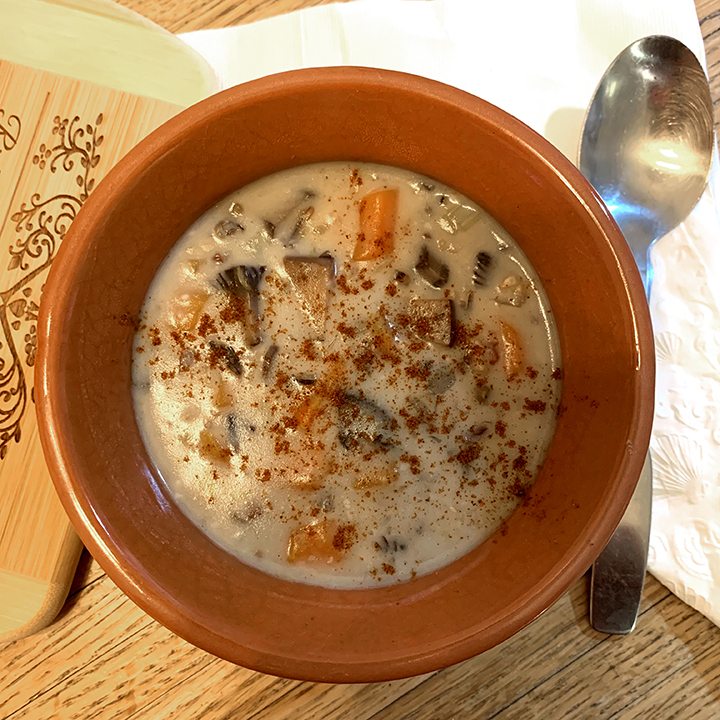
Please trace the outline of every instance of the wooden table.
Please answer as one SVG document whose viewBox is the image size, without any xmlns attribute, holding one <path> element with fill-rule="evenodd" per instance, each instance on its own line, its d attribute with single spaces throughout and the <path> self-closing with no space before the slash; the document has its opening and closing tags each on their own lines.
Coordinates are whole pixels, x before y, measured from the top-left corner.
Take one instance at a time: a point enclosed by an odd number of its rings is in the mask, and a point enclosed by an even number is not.
<svg viewBox="0 0 720 720">
<path fill-rule="evenodd" d="M 50 720 L 147 718 L 181 720 L 186 718 L 251 720 L 291 718 L 361 720 L 540 719 L 544 720 L 645 719 L 710 720 L 720 717 L 720 629 L 672 595 L 649 575 L 636 631 L 625 637 L 604 636 L 590 629 L 587 618 L 587 579 L 582 579 L 543 616 L 502 645 L 474 659 L 430 675 L 375 685 L 320 685 L 275 678 L 239 668 L 195 648 L 165 629 L 124 597 L 89 555 L 84 553 L 69 598 L 58 619 L 46 630 L 0 649 L 0 718 Z M 318 3 L 323 0 L 120 0 L 173 32 L 239 24 Z M 720 0 L 695 0 L 704 36 L 714 97 L 720 98 Z"/>
</svg>

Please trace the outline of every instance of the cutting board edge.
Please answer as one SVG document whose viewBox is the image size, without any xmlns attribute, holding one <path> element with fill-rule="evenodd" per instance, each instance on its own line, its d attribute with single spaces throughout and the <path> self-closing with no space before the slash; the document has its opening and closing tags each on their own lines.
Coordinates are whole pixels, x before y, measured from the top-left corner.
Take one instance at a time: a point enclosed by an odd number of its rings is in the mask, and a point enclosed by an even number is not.
<svg viewBox="0 0 720 720">
<path fill-rule="evenodd" d="M 44 595 L 44 599 L 31 619 L 14 629 L 0 634 L 0 644 L 10 643 L 33 634 L 49 626 L 57 616 L 67 599 L 75 574 L 80 557 L 84 546 L 73 527 L 68 524 L 63 540 L 58 550 L 58 561 Z"/>
</svg>

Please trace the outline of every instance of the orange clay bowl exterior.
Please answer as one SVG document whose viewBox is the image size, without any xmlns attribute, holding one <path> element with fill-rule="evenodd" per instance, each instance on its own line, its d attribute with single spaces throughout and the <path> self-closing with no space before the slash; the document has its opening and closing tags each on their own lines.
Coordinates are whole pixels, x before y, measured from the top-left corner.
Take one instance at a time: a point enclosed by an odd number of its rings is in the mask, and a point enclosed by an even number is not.
<svg viewBox="0 0 720 720">
<path fill-rule="evenodd" d="M 259 671 L 299 679 L 334 682 L 382 681 L 428 672 L 471 657 L 504 640 L 536 618 L 588 569 L 616 527 L 635 487 L 648 445 L 653 412 L 654 360 L 651 327 L 642 284 L 621 234 L 590 185 L 561 153 L 520 122 L 478 98 L 439 83 L 404 74 L 360 68 L 299 70 L 265 78 L 222 92 L 177 115 L 132 150 L 96 188 L 73 223 L 50 273 L 42 304 L 36 386 L 42 443 L 56 488 L 83 541 L 113 581 L 144 610 L 183 638 L 218 656 Z M 379 162 L 419 172 L 463 192 L 494 216 L 519 243 L 540 275 L 554 312 L 561 344 L 564 384 L 556 432 L 538 479 L 522 505 L 491 538 L 451 565 L 408 582 L 376 589 L 334 590 L 281 580 L 246 565 L 208 539 L 178 508 L 150 461 L 136 423 L 131 392 L 133 324 L 122 319 L 138 315 L 150 282 L 171 247 L 198 217 L 226 194 L 259 178 L 292 166 L 334 160 Z"/>
</svg>

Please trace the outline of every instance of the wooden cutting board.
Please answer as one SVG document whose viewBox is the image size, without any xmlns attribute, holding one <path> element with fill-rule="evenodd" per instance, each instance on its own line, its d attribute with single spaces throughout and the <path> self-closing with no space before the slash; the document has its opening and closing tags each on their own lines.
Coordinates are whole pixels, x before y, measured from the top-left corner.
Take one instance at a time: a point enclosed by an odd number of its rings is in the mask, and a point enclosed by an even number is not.
<svg viewBox="0 0 720 720">
<path fill-rule="evenodd" d="M 64 603 L 82 547 L 58 500 L 47 471 L 40 446 L 35 415 L 33 374 L 37 339 L 37 312 L 46 275 L 68 227 L 95 185 L 124 154 L 152 130 L 182 109 L 178 106 L 0 60 L 0 642 L 12 640 L 42 628 L 51 621 Z"/>
</svg>

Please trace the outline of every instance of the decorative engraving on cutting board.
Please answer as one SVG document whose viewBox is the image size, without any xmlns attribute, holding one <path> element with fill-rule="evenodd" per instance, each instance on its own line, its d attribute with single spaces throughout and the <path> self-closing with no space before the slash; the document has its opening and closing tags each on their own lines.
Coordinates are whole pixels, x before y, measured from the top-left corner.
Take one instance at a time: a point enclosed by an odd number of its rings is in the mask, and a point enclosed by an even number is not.
<svg viewBox="0 0 720 720">
<path fill-rule="evenodd" d="M 18 141 L 21 130 L 21 119 L 16 115 L 9 115 L 6 119 L 4 110 L 0 107 L 0 154 L 3 150 L 10 151 L 15 147 Z"/>
<path fill-rule="evenodd" d="M 38 306 L 42 286 L 39 278 L 49 270 L 61 241 L 95 184 L 93 173 L 100 160 L 99 149 L 105 138 L 98 132 L 104 117 L 100 113 L 93 124 L 85 123 L 77 116 L 72 119 L 54 116 L 50 143 L 41 144 L 31 162 L 41 170 L 67 174 L 66 191 L 44 200 L 37 192 L 10 217 L 19 236 L 9 248 L 8 271 L 19 271 L 20 276 L 14 284 L 0 292 L 0 461 L 6 457 L 10 443 L 21 439 L 21 422 L 27 408 L 28 386 L 24 364 L 33 368 L 36 359 Z"/>
</svg>

